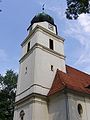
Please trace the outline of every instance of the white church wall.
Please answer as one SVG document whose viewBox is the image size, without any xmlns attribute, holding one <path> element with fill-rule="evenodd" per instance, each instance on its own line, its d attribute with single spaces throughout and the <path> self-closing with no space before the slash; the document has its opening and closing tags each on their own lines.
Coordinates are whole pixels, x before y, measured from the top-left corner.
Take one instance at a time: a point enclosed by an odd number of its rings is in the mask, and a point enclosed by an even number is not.
<svg viewBox="0 0 90 120">
<path fill-rule="evenodd" d="M 69 119 L 72 120 L 89 120 L 90 118 L 90 99 L 87 98 L 87 99 L 83 96 L 79 96 L 75 94 L 68 94 L 69 109 Z M 82 114 L 80 115 L 78 111 L 78 107 L 79 103 L 82 107 Z"/>
<path fill-rule="evenodd" d="M 24 103 L 24 104 L 17 106 L 17 107 L 14 112 L 14 119 L 12 120 L 21 120 L 20 115 L 21 110 L 23 110 L 25 114 L 24 115 L 23 119 L 26 120 L 32 120 L 32 116 L 33 110 L 32 112 L 33 104 L 28 103 Z"/>
<path fill-rule="evenodd" d="M 38 43 L 46 47 L 50 47 L 48 46 L 49 36 L 44 34 L 43 34 L 41 30 L 38 30 L 37 33 L 37 37 L 38 35 L 37 39 L 37 43 Z"/>
<path fill-rule="evenodd" d="M 38 43 L 48 48 L 49 48 L 49 39 L 53 40 L 54 50 L 55 51 L 58 53 L 62 54 L 63 56 L 64 54 L 64 42 L 61 40 L 51 35 L 40 30 L 41 31 L 37 31 L 37 35 L 38 33 L 37 38 L 37 43 Z"/>
<path fill-rule="evenodd" d="M 63 94 L 60 94 L 56 95 L 52 97 L 49 98 L 49 120 L 67 120 L 66 112 L 66 108 L 65 95 Z M 72 118 L 72 120 L 73 120 L 73 119 Z"/>
<path fill-rule="evenodd" d="M 46 99 L 38 98 L 39 97 L 34 97 L 28 100 L 29 101 L 24 102 L 21 104 L 17 106 L 16 105 L 16 109 L 14 113 L 14 120 L 21 120 L 20 115 L 21 110 L 23 110 L 25 114 L 23 118 L 25 119 L 23 120 L 49 120 L 48 112 L 48 108 Z"/>
<path fill-rule="evenodd" d="M 30 42 L 30 48 L 31 48 L 36 44 L 34 43 L 38 43 L 44 46 L 49 48 L 49 39 L 52 39 L 54 43 L 54 51 L 55 51 L 63 55 L 64 55 L 64 45 L 63 41 L 58 38 L 56 38 L 56 37 L 45 32 L 43 30 L 37 29 L 37 31 L 35 31 L 35 33 L 29 38 L 28 39 L 24 45 L 23 44 L 22 51 L 22 58 L 27 52 L 27 48 L 29 40 Z"/>
<path fill-rule="evenodd" d="M 30 43 L 30 47 L 31 49 L 36 42 L 37 44 L 36 40 L 37 42 L 37 33 L 33 34 L 35 35 L 30 36 L 30 38 L 28 38 L 28 39 L 24 45 L 22 47 L 22 56 L 20 57 L 23 57 L 27 52 L 27 48 L 29 41 Z"/>
<path fill-rule="evenodd" d="M 15 99 L 19 100 L 19 97 L 22 98 L 24 96 L 24 91 L 29 88 L 32 90 L 26 90 L 25 96 L 31 93 L 34 88 L 34 92 L 37 91 L 37 93 L 41 93 L 45 95 L 47 94 L 49 90 L 48 88 L 50 88 L 54 78 L 57 68 L 65 72 L 65 62 L 64 55 L 62 59 L 61 57 L 55 54 L 57 53 L 50 54 L 49 49 L 47 51 L 39 49 L 36 48 L 34 51 L 32 51 L 30 55 L 21 62 L 20 67 L 19 79 L 17 95 L 19 93 L 20 95 L 23 91 L 23 94 L 19 96 Z M 23 55 L 26 54 L 27 50 L 26 51 L 29 40 L 30 42 L 30 48 L 32 48 L 35 44 L 36 43 L 40 44 L 46 47 L 47 48 L 49 48 L 49 40 L 50 38 L 53 39 L 54 43 L 54 51 L 55 51 L 63 56 L 64 54 L 63 41 L 59 39 L 48 34 L 48 35 L 38 30 L 31 38 L 29 38 L 23 47 Z M 32 88 L 29 87 L 33 84 L 37 84 L 47 88 L 40 89 L 42 88 L 36 86 Z M 51 71 L 51 65 L 53 65 L 53 71 Z M 25 70 L 27 67 L 27 74 L 25 74 Z M 35 63 L 34 61 L 35 59 Z M 35 76 L 34 73 L 35 72 Z M 34 70 L 35 68 L 35 71 Z"/>
<path fill-rule="evenodd" d="M 60 54 L 64 55 L 64 42 L 56 40 L 54 42 L 55 48 L 54 48 L 56 52 L 60 53 Z"/>
<path fill-rule="evenodd" d="M 32 26 L 32 30 L 38 25 L 39 25 L 54 33 L 56 34 L 56 28 L 53 24 L 52 27 L 53 25 L 53 30 L 50 30 L 49 28 L 49 24 L 52 25 L 50 23 L 46 22 L 37 22 L 39 23 L 34 23 Z"/>
<path fill-rule="evenodd" d="M 48 115 L 48 111 L 47 102 L 46 101 L 39 98 L 35 98 L 35 101 L 33 105 L 33 113 L 32 120 L 49 120 Z"/>
<path fill-rule="evenodd" d="M 35 84 L 41 85 L 40 87 L 36 87 L 36 90 L 34 90 L 38 93 L 39 92 L 41 94 L 47 95 L 48 92 L 51 87 L 53 81 L 56 73 L 56 70 L 59 69 L 65 72 L 65 63 L 64 59 L 60 59 L 60 58 L 54 55 L 52 55 L 52 54 L 40 49 L 41 48 L 36 48 L 35 64 L 35 72 L 34 76 L 35 74 L 34 78 Z M 51 65 L 53 65 L 53 72 L 51 69 Z"/>
<path fill-rule="evenodd" d="M 50 120 L 59 120 L 59 118 L 63 119 L 64 120 L 66 117 L 65 104 L 65 100 L 63 95 L 59 95 L 59 96 L 52 100 L 50 100 L 49 111 L 49 113 L 48 112 L 48 108 L 46 99 L 44 100 L 41 98 L 40 97 L 41 94 L 46 96 L 48 93 L 50 89 L 56 73 L 56 70 L 59 69 L 63 71 L 64 72 L 66 72 L 65 64 L 64 49 L 64 42 L 60 37 L 55 35 L 56 33 L 56 29 L 54 25 L 54 31 L 50 32 L 51 30 L 48 29 L 48 25 L 50 25 L 46 22 L 41 23 L 37 23 L 33 24 L 32 29 L 35 30 L 31 31 L 31 32 L 22 44 L 22 57 L 20 60 L 20 65 L 18 81 L 17 87 L 16 102 L 17 105 L 16 106 L 14 116 L 14 120 L 21 120 L 20 117 L 20 111 L 23 110 L 24 110 L 25 113 L 24 118 L 26 120 L 49 120 L 49 116 L 48 114 L 50 113 Z M 50 39 L 54 41 L 53 42 L 54 49 L 50 49 Z M 31 95 L 33 95 L 33 93 L 39 95 L 39 99 L 35 96 L 34 95 L 33 99 L 32 101 Z M 30 41 L 30 48 L 28 52 L 27 51 L 28 46 Z M 36 26 L 37 26 L 37 24 L 43 27 L 37 27 L 39 28 L 34 29 Z M 29 98 L 30 96 L 30 101 L 28 100 Z M 47 32 L 46 30 L 47 28 Z M 58 100 L 59 98 L 59 102 Z"/>
<path fill-rule="evenodd" d="M 90 96 L 89 98 L 85 98 L 86 111 L 87 120 L 89 120 L 90 118 Z"/>
<path fill-rule="evenodd" d="M 30 48 L 31 48 L 36 44 L 34 43 L 38 43 L 48 48 L 49 48 L 49 39 L 53 40 L 54 47 L 54 51 L 55 51 L 63 55 L 64 55 L 64 42 L 58 38 L 55 37 L 49 34 L 42 31 L 43 30 L 38 29 L 33 36 L 30 37 L 24 45 L 22 49 L 22 58 L 27 52 L 27 48 L 29 40 L 30 42 Z"/>
<path fill-rule="evenodd" d="M 90 118 L 90 98 L 88 97 L 87 97 L 80 95 L 78 96 L 77 94 L 73 94 L 69 93 L 66 95 L 69 97 L 65 97 L 65 95 L 60 93 L 59 95 L 59 93 L 50 97 L 49 98 L 49 120 L 68 120 L 66 119 L 71 120 L 89 120 Z M 78 107 L 79 103 L 82 107 L 82 111 L 81 112 L 83 113 L 79 114 L 78 110 Z"/>
<path fill-rule="evenodd" d="M 55 76 L 57 68 L 58 69 L 59 69 L 63 71 L 65 71 L 65 63 L 64 59 L 60 59 L 60 58 L 56 56 L 46 52 L 38 48 L 36 48 L 33 52 L 33 53 L 28 56 L 27 59 L 25 59 L 22 63 L 21 61 L 20 67 L 20 71 L 18 81 L 17 89 L 17 93 L 18 97 L 17 95 L 16 100 L 17 101 L 22 98 L 28 95 L 33 92 L 39 93 L 42 94 L 47 95 L 48 92 L 51 86 Z M 51 65 L 53 65 L 53 71 L 51 71 Z M 38 86 L 36 85 L 33 84 L 38 84 Z M 27 71 L 26 69 L 27 67 Z M 25 90 L 25 94 L 24 92 Z M 39 86 L 40 85 L 42 86 Z M 18 95 L 19 94 L 21 95 Z"/>
<path fill-rule="evenodd" d="M 20 66 L 20 70 L 18 79 L 17 90 L 17 95 L 20 94 L 22 94 L 16 97 L 16 101 L 26 96 L 32 92 L 32 89 L 29 89 L 30 87 L 34 82 L 33 83 L 34 79 L 34 73 L 35 59 L 35 51 L 33 51 L 33 53 L 26 58 L 28 59 L 26 59 L 22 62 L 21 62 Z M 24 96 L 24 92 L 24 91 L 27 90 L 25 94 Z M 23 94 L 20 93 L 22 93 L 23 91 Z"/>
</svg>

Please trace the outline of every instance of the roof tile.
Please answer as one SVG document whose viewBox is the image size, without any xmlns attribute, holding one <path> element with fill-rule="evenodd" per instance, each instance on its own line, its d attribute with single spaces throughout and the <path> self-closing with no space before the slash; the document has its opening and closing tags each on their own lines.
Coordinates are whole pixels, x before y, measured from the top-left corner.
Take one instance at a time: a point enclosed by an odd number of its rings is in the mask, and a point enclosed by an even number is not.
<svg viewBox="0 0 90 120">
<path fill-rule="evenodd" d="M 48 96 L 49 96 L 58 92 L 62 90 L 67 87 L 68 88 L 75 91 L 84 93 L 89 94 L 90 94 L 90 89 L 86 87 L 90 85 L 90 75 L 87 74 L 78 70 L 67 65 L 66 66 L 66 71 L 68 72 L 65 73 L 59 70 L 57 70 L 53 83 L 51 88 L 48 94 Z"/>
</svg>

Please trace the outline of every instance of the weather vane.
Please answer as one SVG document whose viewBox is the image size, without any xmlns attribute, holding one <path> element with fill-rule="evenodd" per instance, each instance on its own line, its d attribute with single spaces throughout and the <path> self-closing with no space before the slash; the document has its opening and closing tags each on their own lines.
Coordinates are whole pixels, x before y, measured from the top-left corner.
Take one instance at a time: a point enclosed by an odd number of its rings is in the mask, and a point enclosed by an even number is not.
<svg viewBox="0 0 90 120">
<path fill-rule="evenodd" d="M 42 10 L 44 13 L 45 7 L 45 2 L 42 6 Z"/>
</svg>

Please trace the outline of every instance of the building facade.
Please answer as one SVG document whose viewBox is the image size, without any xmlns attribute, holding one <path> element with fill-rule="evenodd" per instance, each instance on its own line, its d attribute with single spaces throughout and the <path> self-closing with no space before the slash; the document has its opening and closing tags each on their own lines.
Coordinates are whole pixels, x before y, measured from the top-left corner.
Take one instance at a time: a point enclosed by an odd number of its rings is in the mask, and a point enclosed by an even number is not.
<svg viewBox="0 0 90 120">
<path fill-rule="evenodd" d="M 37 15 L 32 19 L 31 24 L 28 29 L 29 33 L 25 40 L 21 43 L 22 49 L 22 55 L 20 61 L 19 77 L 18 78 L 17 89 L 15 105 L 14 116 L 14 120 L 89 120 L 90 118 L 89 112 L 90 110 L 90 95 L 89 97 L 90 92 L 89 88 L 90 80 L 90 76 L 69 66 L 65 65 L 64 44 L 64 39 L 58 35 L 57 27 L 54 22 L 54 19 L 46 13 L 42 12 Z"/>
</svg>

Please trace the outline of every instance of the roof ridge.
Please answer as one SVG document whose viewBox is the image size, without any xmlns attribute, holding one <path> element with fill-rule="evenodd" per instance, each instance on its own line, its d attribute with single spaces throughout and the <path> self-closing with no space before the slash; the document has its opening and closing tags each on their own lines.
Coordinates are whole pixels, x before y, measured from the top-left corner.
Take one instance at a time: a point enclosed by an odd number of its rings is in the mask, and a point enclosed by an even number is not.
<svg viewBox="0 0 90 120">
<path fill-rule="evenodd" d="M 66 65 L 66 70 L 67 68 L 68 67 L 72 69 L 81 73 L 90 77 L 90 74 L 87 73 L 80 70 L 68 65 Z M 67 72 L 68 74 L 68 71 Z"/>
</svg>

